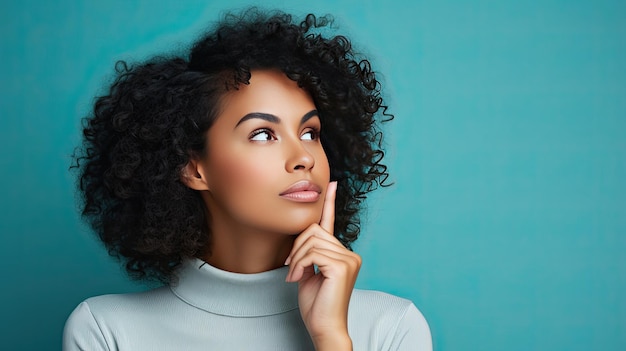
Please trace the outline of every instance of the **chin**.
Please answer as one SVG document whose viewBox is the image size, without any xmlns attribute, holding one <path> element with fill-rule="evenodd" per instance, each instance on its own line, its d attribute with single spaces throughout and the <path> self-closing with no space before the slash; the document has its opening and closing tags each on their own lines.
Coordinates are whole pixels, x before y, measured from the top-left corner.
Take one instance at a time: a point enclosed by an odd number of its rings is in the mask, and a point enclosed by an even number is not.
<svg viewBox="0 0 626 351">
<path fill-rule="evenodd" d="M 297 235 L 301 233 L 314 223 L 318 223 L 313 221 L 309 221 L 307 222 L 300 223 L 296 223 L 289 225 L 284 225 L 281 229 L 280 231 L 289 235 Z"/>
<path fill-rule="evenodd" d="M 305 230 L 310 226 L 315 223 L 319 223 L 321 216 L 311 216 L 310 214 L 307 216 L 291 216 L 287 218 L 280 223 L 280 232 L 287 233 L 291 235 L 295 235 L 299 234 Z"/>
</svg>

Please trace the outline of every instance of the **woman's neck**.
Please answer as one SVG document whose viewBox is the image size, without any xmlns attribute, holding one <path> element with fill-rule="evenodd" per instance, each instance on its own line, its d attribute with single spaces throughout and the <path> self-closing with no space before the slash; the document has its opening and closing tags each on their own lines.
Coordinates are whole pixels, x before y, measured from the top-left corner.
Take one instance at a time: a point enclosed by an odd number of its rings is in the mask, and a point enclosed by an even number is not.
<svg viewBox="0 0 626 351">
<path fill-rule="evenodd" d="M 202 258 L 208 263 L 217 268 L 227 271 L 246 274 L 263 272 L 282 267 L 291 250 L 296 236 L 261 233 L 252 233 L 239 230 L 232 230 L 212 226 L 212 233 L 210 247 L 207 254 Z"/>
</svg>

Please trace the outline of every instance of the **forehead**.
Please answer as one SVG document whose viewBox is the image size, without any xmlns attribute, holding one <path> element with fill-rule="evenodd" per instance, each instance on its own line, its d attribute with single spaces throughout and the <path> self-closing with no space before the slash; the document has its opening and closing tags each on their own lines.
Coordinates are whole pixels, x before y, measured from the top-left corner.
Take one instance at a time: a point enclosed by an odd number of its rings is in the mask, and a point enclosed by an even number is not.
<svg viewBox="0 0 626 351">
<path fill-rule="evenodd" d="M 240 84 L 237 90 L 230 91 L 223 96 L 222 103 L 222 109 L 220 117 L 225 117 L 240 118 L 245 115 L 252 112 L 270 113 L 282 118 L 300 118 L 306 113 L 316 108 L 310 95 L 282 72 L 275 70 L 255 70 L 251 72 L 250 84 Z"/>
</svg>

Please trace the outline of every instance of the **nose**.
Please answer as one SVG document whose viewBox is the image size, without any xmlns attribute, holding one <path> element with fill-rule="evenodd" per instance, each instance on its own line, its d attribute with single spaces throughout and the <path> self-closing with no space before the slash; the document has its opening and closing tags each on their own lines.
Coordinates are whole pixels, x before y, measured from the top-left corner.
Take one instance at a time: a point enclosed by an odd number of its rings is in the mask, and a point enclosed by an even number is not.
<svg viewBox="0 0 626 351">
<path fill-rule="evenodd" d="M 313 155 L 302 143 L 303 142 L 299 140 L 293 143 L 288 146 L 289 150 L 285 165 L 287 172 L 293 172 L 301 170 L 308 170 L 312 169 L 315 164 L 315 159 Z"/>
</svg>

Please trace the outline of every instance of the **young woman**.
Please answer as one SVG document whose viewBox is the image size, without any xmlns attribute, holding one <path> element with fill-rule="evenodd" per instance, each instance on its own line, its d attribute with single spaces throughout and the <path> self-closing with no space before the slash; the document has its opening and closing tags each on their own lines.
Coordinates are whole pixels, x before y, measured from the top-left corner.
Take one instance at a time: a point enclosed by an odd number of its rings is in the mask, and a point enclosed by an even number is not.
<svg viewBox="0 0 626 351">
<path fill-rule="evenodd" d="M 330 21 L 310 15 L 298 24 L 287 14 L 248 11 L 239 16 L 228 16 L 192 47 L 188 58 L 156 58 L 134 67 L 118 64 L 118 76 L 107 95 L 98 98 L 92 115 L 85 120 L 83 151 L 77 156 L 84 215 L 113 256 L 121 258 L 132 277 L 162 281 L 165 286 L 142 293 L 93 297 L 81 303 L 67 320 L 64 335 L 64 350 L 432 350 L 430 332 L 422 315 L 410 301 L 379 292 L 353 289 L 362 259 L 348 249 L 359 233 L 359 208 L 367 193 L 383 183 L 387 176 L 378 124 L 387 117 L 380 93 L 380 86 L 367 60 L 358 60 L 345 36 L 324 37 L 318 33 Z"/>
</svg>

